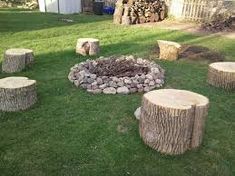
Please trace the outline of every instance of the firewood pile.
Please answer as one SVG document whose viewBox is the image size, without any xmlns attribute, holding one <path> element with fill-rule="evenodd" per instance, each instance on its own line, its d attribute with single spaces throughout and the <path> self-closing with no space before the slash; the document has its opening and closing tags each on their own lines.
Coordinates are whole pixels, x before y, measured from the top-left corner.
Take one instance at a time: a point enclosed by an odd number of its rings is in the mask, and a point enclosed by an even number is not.
<svg viewBox="0 0 235 176">
<path fill-rule="evenodd" d="M 114 16 L 114 23 L 117 24 L 127 24 L 125 25 L 134 24 L 140 24 L 150 22 L 155 22 L 166 19 L 165 18 L 167 13 L 167 7 L 165 1 L 161 0 L 123 0 L 118 0 L 116 4 Z"/>
</svg>

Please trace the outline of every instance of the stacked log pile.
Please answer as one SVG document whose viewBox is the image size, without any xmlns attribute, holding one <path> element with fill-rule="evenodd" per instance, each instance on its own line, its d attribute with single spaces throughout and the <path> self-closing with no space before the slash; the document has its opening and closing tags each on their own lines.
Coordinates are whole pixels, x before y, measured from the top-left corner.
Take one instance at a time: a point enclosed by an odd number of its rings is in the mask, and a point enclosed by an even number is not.
<svg viewBox="0 0 235 176">
<path fill-rule="evenodd" d="M 156 22 L 160 20 L 164 20 L 166 16 L 167 10 L 166 6 L 165 1 L 161 0 L 123 0 L 118 0 L 116 4 L 116 6 L 114 16 L 114 23 L 119 24 L 127 24 L 125 25 L 132 24 L 139 24 L 149 22 Z"/>
</svg>

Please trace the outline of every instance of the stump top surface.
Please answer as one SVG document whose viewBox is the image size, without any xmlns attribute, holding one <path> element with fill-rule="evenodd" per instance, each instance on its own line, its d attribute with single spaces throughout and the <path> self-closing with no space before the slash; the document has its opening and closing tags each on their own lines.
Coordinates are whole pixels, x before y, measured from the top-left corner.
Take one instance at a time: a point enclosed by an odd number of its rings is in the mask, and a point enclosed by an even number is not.
<svg viewBox="0 0 235 176">
<path fill-rule="evenodd" d="M 161 90 L 157 90 L 149 92 L 145 94 L 144 93 L 144 98 L 145 98 L 153 104 L 159 105 L 159 106 L 172 108 L 179 109 L 189 109 L 193 106 L 204 106 L 208 104 L 209 102 L 208 98 L 199 94 L 192 92 L 184 90 L 170 89 L 159 89 Z"/>
<path fill-rule="evenodd" d="M 35 84 L 36 82 L 35 80 L 31 80 L 26 77 L 5 77 L 7 78 L 0 79 L 0 88 L 10 89 L 21 88 L 29 86 Z"/>
<path fill-rule="evenodd" d="M 158 44 L 170 45 L 176 47 L 177 48 L 181 48 L 181 45 L 178 43 L 170 41 L 161 40 L 157 40 Z"/>
<path fill-rule="evenodd" d="M 210 68 L 211 67 L 217 70 L 227 72 L 231 72 L 235 73 L 235 62 L 218 62 L 210 64 Z"/>
<path fill-rule="evenodd" d="M 78 41 L 79 43 L 79 41 L 82 42 L 86 41 L 91 42 L 98 42 L 99 40 L 95 38 L 79 38 Z"/>
<path fill-rule="evenodd" d="M 25 53 L 27 53 L 34 52 L 32 50 L 23 48 L 14 48 L 6 50 L 5 54 L 10 55 L 25 55 Z"/>
</svg>

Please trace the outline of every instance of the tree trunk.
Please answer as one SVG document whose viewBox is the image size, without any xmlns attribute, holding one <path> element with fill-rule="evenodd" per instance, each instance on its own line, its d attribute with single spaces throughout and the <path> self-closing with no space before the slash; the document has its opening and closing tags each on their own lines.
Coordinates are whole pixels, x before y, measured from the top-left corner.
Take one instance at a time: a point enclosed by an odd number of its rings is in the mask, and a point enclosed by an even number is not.
<svg viewBox="0 0 235 176">
<path fill-rule="evenodd" d="M 20 72 L 21 71 L 25 68 L 25 66 L 30 64 L 33 63 L 34 55 L 33 56 L 33 51 L 29 49 L 17 48 L 19 49 L 10 49 L 5 52 L 3 61 L 2 66 L 2 71 L 8 73 Z"/>
<path fill-rule="evenodd" d="M 24 110 L 28 108 L 33 105 L 37 101 L 36 86 L 36 81 L 34 80 L 29 80 L 28 78 L 24 77 L 8 77 L 6 78 L 0 79 L 0 111 L 4 111 L 9 112 Z"/>
<path fill-rule="evenodd" d="M 214 63 L 210 64 L 208 72 L 208 83 L 216 87 L 220 87 L 226 89 L 234 90 L 235 88 L 235 62 L 216 62 L 218 63 Z"/>
<path fill-rule="evenodd" d="M 168 89 L 162 89 L 146 93 L 143 97 L 141 110 L 141 114 L 139 128 L 141 137 L 146 144 L 152 148 L 160 152 L 172 155 L 181 154 L 188 150 L 198 147 L 201 144 L 203 135 L 205 120 L 207 116 L 209 101 L 206 97 L 192 92 L 182 90 Z"/>
<path fill-rule="evenodd" d="M 80 54 L 84 56 L 89 55 L 91 56 L 96 55 L 98 54 L 100 50 L 99 41 L 98 39 L 88 38 L 80 38 L 82 39 L 78 39 L 76 49 L 76 53 Z"/>
<path fill-rule="evenodd" d="M 181 45 L 175 42 L 168 41 L 158 40 L 158 44 L 160 49 L 160 54 L 159 58 L 161 59 L 168 60 L 177 60 L 178 58 L 179 53 L 181 48 Z"/>
</svg>

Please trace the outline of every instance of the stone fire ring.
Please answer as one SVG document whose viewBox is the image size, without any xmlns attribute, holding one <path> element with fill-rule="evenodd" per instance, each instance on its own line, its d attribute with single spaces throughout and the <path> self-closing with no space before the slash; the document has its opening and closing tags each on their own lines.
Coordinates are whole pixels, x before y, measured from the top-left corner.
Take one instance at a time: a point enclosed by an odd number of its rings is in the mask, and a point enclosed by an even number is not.
<svg viewBox="0 0 235 176">
<path fill-rule="evenodd" d="M 98 94 L 98 93 L 111 94 L 126 94 L 138 92 L 148 92 L 156 88 L 162 87 L 164 83 L 164 70 L 158 65 L 154 62 L 140 58 L 135 58 L 132 56 L 121 56 L 119 57 L 114 56 L 106 58 L 102 57 L 95 60 L 88 60 L 75 65 L 71 68 L 69 73 L 68 78 L 76 87 L 81 87 L 91 93 Z"/>
</svg>

